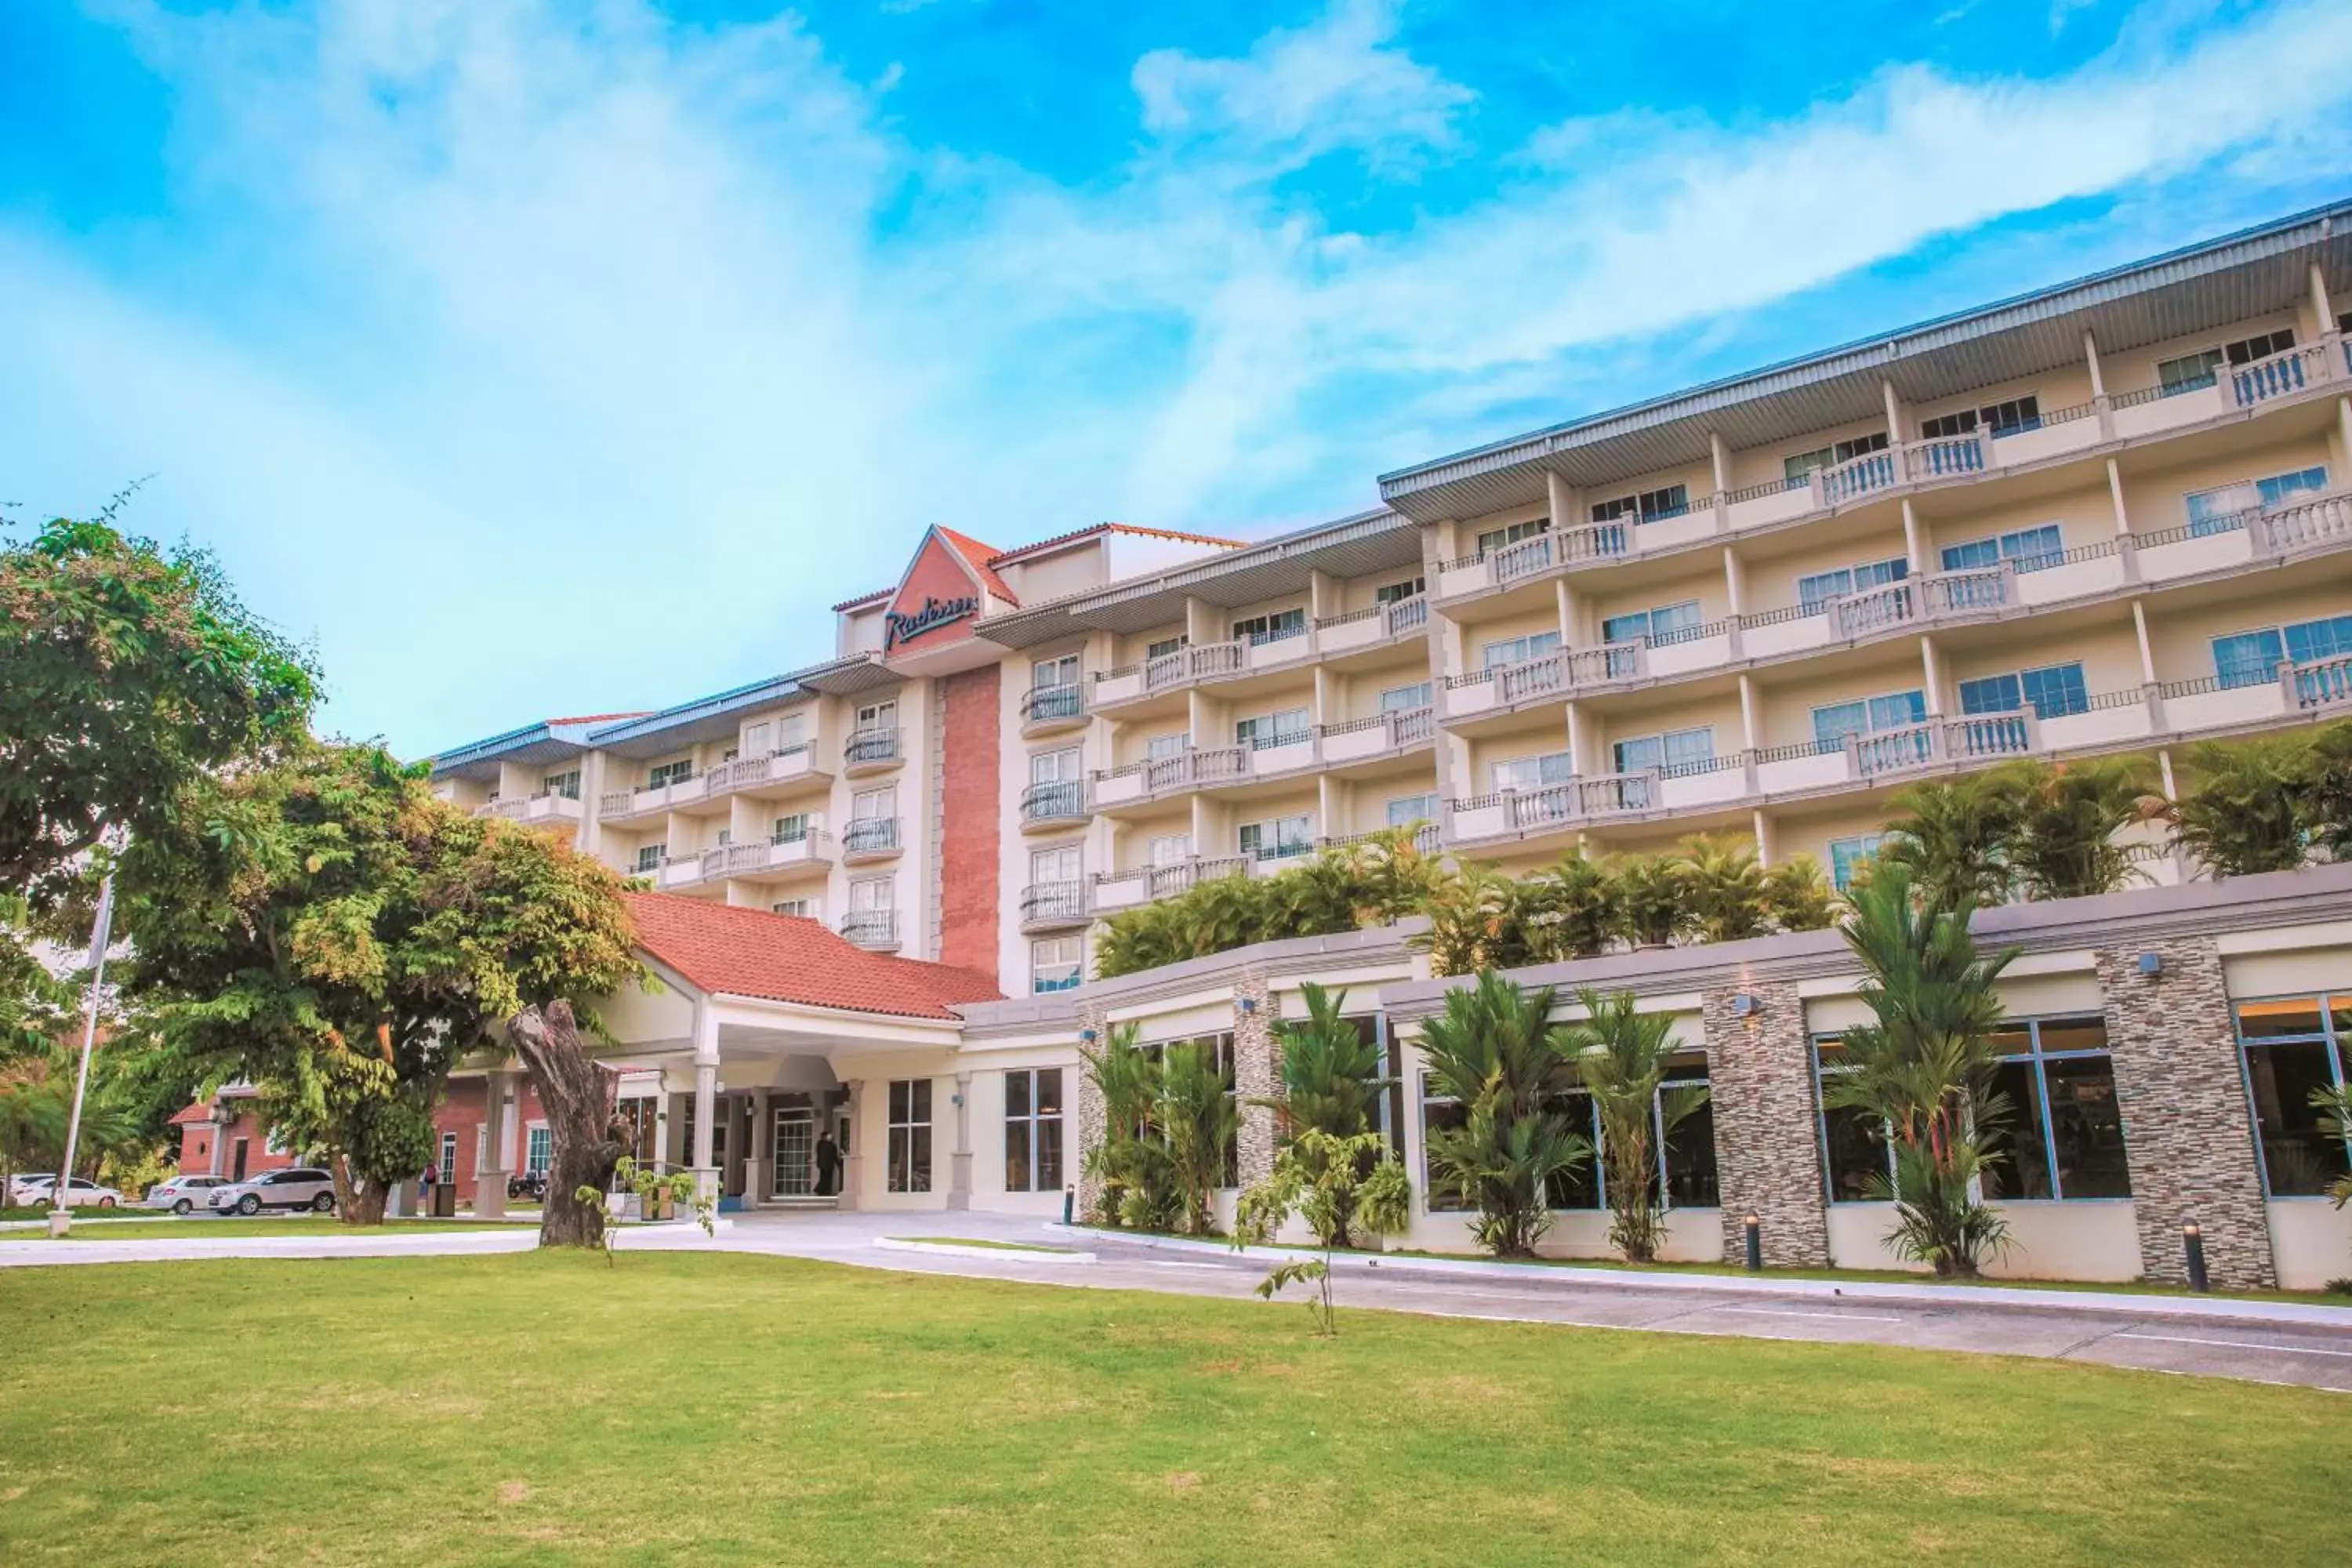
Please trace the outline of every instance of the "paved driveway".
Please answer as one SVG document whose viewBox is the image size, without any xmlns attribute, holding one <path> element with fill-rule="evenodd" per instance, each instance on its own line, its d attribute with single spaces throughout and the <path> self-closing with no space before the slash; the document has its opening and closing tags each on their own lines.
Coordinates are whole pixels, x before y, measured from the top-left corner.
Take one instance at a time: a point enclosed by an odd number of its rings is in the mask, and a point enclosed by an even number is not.
<svg viewBox="0 0 2352 1568">
<path fill-rule="evenodd" d="M 2352 1392 L 2352 1309 L 2157 1298 L 2093 1297 L 2061 1291 L 1983 1291 L 1683 1276 L 1647 1276 L 1500 1266 L 1475 1267 L 1391 1258 L 1349 1262 L 1338 1287 L 1342 1306 L 1464 1318 L 2034 1356 Z M 1216 1247 L 1155 1247 L 1115 1237 L 1050 1232 L 1039 1220 L 971 1213 L 738 1215 L 714 1242 L 691 1226 L 623 1232 L 622 1246 L 634 1249 L 725 1249 L 899 1270 L 1082 1288 L 1158 1291 L 1250 1301 L 1268 1263 Z M 528 1249 L 536 1233 L 518 1228 L 343 1236 L 236 1237 L 222 1226 L 184 1237 L 112 1243 L 103 1239 L 0 1243 L 0 1268 L 194 1258 L 442 1255 Z M 908 1248 L 883 1244 L 903 1237 L 965 1237 L 1077 1249 L 1066 1253 Z"/>
</svg>

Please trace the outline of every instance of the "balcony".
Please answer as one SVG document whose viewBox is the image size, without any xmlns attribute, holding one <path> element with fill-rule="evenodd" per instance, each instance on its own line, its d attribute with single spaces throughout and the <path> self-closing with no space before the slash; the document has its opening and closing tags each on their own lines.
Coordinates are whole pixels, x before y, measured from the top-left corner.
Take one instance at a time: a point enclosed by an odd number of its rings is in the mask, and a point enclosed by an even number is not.
<svg viewBox="0 0 2352 1568">
<path fill-rule="evenodd" d="M 1093 882 L 1093 907 L 1097 915 L 1108 916 L 1129 909 L 1181 896 L 1200 883 L 1228 876 L 1268 873 L 1286 863 L 1261 862 L 1241 856 L 1192 858 L 1177 862 L 1097 875 Z"/>
<path fill-rule="evenodd" d="M 1193 791 L 1316 773 L 1321 770 L 1399 757 L 1433 744 L 1436 728 L 1434 709 L 1420 707 L 1279 735 L 1251 744 L 1186 751 L 1092 773 L 1090 790 L 1093 808 L 1099 810 L 1135 805 Z"/>
<path fill-rule="evenodd" d="M 824 782 L 830 777 L 816 767 L 814 748 L 804 743 L 778 750 L 765 756 L 737 759 L 712 766 L 702 776 L 704 799 L 717 799 L 738 794 L 752 795 L 779 793 L 801 784 Z"/>
<path fill-rule="evenodd" d="M 833 865 L 835 856 L 832 835 L 813 829 L 709 852 L 704 856 L 706 875 L 718 874 L 756 881 L 776 880 L 812 870 L 822 871 Z M 718 873 L 712 872 L 713 857 L 724 857 Z"/>
<path fill-rule="evenodd" d="M 599 795 L 599 819 L 606 824 L 665 814 L 677 805 L 703 799 L 706 791 L 705 775 L 690 774 L 657 784 L 605 792 Z"/>
<path fill-rule="evenodd" d="M 1091 921 L 1089 886 L 1082 880 L 1031 884 L 1024 889 L 1019 907 L 1019 926 L 1024 934 L 1036 934 L 1084 926 Z"/>
<path fill-rule="evenodd" d="M 1072 780 L 1032 784 L 1024 789 L 1019 805 L 1021 825 L 1024 831 L 1039 831 L 1066 826 L 1084 820 L 1088 815 L 1083 782 Z"/>
<path fill-rule="evenodd" d="M 1339 850 L 1380 839 L 1393 829 L 1358 832 L 1321 837 L 1315 842 L 1318 851 Z M 1423 823 L 1413 827 L 1412 839 L 1414 849 L 1425 856 L 1435 856 L 1443 850 L 1443 835 L 1436 824 Z"/>
<path fill-rule="evenodd" d="M 1313 630 L 1318 658 L 1327 659 L 1390 645 L 1425 632 L 1429 615 L 1429 597 L 1423 593 L 1314 621 Z"/>
<path fill-rule="evenodd" d="M 471 813 L 478 817 L 492 817 L 533 826 L 572 830 L 583 815 L 583 804 L 577 795 L 541 791 L 526 797 L 511 799 L 494 798 Z"/>
<path fill-rule="evenodd" d="M 865 864 L 890 858 L 901 853 L 900 818 L 890 817 L 854 820 L 847 825 L 841 835 L 841 858 L 845 865 Z"/>
<path fill-rule="evenodd" d="M 899 945 L 896 911 L 892 910 L 852 910 L 843 916 L 838 930 L 843 938 L 855 945 L 870 951 L 886 952 L 896 951 Z"/>
<path fill-rule="evenodd" d="M 1696 498 L 1684 512 L 1558 530 L 1443 564 L 1434 584 L 1441 603 L 1492 593 L 1580 566 L 1685 549 L 1722 537 L 1775 528 L 1906 493 L 1970 482 L 2068 460 L 2299 402 L 2340 395 L 2352 381 L 2352 342 L 2332 332 L 2320 340 L 2198 381 L 2126 392 L 2042 413 L 2028 422 L 1895 445 L 1791 478 Z"/>
<path fill-rule="evenodd" d="M 845 740 L 844 746 L 844 773 L 851 777 L 866 776 L 900 766 L 903 763 L 902 731 L 897 727 L 853 731 Z"/>
<path fill-rule="evenodd" d="M 1291 631 L 1230 641 L 1187 646 L 1148 660 L 1095 674 L 1092 707 L 1106 710 L 1197 686 L 1298 668 L 1391 645 L 1423 633 L 1429 620 L 1428 595 L 1417 595 L 1318 620 Z"/>
<path fill-rule="evenodd" d="M 1082 686 L 1073 683 L 1034 687 L 1023 694 L 1020 703 L 1021 731 L 1024 737 L 1033 737 L 1073 728 L 1085 722 L 1087 716 Z"/>
</svg>

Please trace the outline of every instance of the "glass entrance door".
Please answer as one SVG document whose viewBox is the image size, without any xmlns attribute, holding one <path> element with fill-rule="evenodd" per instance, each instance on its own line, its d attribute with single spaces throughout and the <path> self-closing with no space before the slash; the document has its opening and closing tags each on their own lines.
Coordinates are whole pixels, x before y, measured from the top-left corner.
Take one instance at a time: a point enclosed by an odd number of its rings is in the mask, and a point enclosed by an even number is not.
<svg viewBox="0 0 2352 1568">
<path fill-rule="evenodd" d="M 780 1197 L 808 1195 L 814 1192 L 814 1114 L 806 1107 L 778 1107 L 774 1113 L 774 1142 L 775 1152 L 772 1195 Z"/>
</svg>

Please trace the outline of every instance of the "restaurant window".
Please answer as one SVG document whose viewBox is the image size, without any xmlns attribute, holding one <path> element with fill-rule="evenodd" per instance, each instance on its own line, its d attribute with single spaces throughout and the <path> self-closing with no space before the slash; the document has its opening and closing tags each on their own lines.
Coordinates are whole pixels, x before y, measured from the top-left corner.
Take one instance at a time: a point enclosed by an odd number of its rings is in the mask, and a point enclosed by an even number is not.
<svg viewBox="0 0 2352 1568">
<path fill-rule="evenodd" d="M 2238 1005 L 2235 1015 L 2246 1082 L 2257 1131 L 2266 1190 L 2272 1197 L 2317 1196 L 2347 1171 L 2344 1143 L 2321 1126 L 2322 1112 L 2311 1104 L 2313 1093 L 2345 1083 L 2345 1038 L 2352 1033 L 2352 994 L 2254 1001 Z"/>
<path fill-rule="evenodd" d="M 1062 1068 L 1009 1070 L 1004 1077 L 1005 1110 L 1006 1191 L 1011 1192 L 1055 1192 L 1063 1185 L 1063 1131 Z"/>
<path fill-rule="evenodd" d="M 887 1190 L 896 1193 L 929 1193 L 931 1189 L 931 1117 L 932 1082 L 928 1078 L 910 1080 L 890 1080 L 887 1094 Z"/>
<path fill-rule="evenodd" d="M 2003 1026 L 1995 1041 L 2003 1052 L 1993 1083 L 2007 1102 L 2007 1121 L 1981 1180 L 1985 1199 L 2078 1200 L 2129 1197 L 2130 1187 L 2122 1126 L 2104 1022 L 2095 1017 L 2018 1020 Z"/>
</svg>

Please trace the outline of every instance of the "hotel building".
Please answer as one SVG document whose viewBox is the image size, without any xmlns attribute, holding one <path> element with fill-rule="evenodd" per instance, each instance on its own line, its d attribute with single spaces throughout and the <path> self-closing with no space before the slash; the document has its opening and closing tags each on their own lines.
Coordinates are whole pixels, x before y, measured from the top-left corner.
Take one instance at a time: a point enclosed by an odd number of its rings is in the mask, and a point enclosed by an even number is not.
<svg viewBox="0 0 2352 1568">
<path fill-rule="evenodd" d="M 1244 1098 L 1271 1090 L 1271 1029 L 1307 979 L 1345 985 L 1402 1079 L 1385 1120 L 1410 1160 L 1427 1120 L 1411 1037 L 1438 989 L 1396 931 L 1279 944 L 1109 983 L 1087 978 L 1090 926 L 1217 874 L 1263 875 L 1370 831 L 1416 824 L 1444 854 L 1529 869 L 1578 845 L 1596 853 L 1657 849 L 1693 831 L 1750 836 L 1767 864 L 1810 854 L 1843 881 L 1906 784 L 2012 758 L 2151 754 L 2168 784 L 2179 747 L 2352 714 L 2352 206 L 2303 216 L 2104 274 L 1381 476 L 1381 507 L 1266 541 L 1104 524 L 1007 549 L 935 526 L 897 584 L 840 603 L 831 655 L 790 673 L 653 713 L 541 722 L 442 753 L 436 784 L 457 805 L 548 828 L 667 895 L 638 900 L 648 955 L 670 989 L 609 1007 L 649 1144 L 752 1202 L 804 1196 L 813 1130 L 836 1127 L 851 1152 L 848 1201 L 873 1206 L 970 1204 L 1058 1213 L 1087 1129 L 1076 1058 L 1081 1031 L 1139 1019 L 1148 1037 L 1225 1041 Z M 2351 884 L 2332 868 L 2290 879 L 2299 893 L 2202 883 L 2152 839 L 2141 852 L 2148 888 L 2113 899 L 1996 911 L 2032 950 L 2016 975 L 2017 1089 L 2036 1106 L 2040 1175 L 2015 1175 L 2013 1271 L 2111 1278 L 2177 1271 L 2178 1224 L 2196 1210 L 2223 1270 L 2250 1280 L 2352 1272 L 2343 1218 L 2305 1195 L 2335 1156 L 2287 1100 L 2344 1071 L 2331 988 L 2352 985 Z M 1731 1215 L 1758 1207 L 1774 1257 L 1883 1263 L 1851 1163 L 1861 1145 L 1819 1110 L 1816 1047 L 1855 1006 L 1835 938 L 1790 938 L 1569 965 L 1669 1008 L 1716 1100 L 1704 1150 L 1669 1151 L 1679 1255 L 1719 1256 Z M 1271 1156 L 1271 1128 L 1249 1111 L 1238 1159 L 1244 1176 Z M 1570 1204 L 1554 1241 L 1595 1251 L 1603 1226 Z M 1418 1244 L 1460 1245 L 1459 1215 L 1419 1217 Z M 2258 1017 L 2294 1022 L 2293 1069 L 2275 1047 Z M 515 1148 L 510 1111 L 481 1166 L 502 1171 Z"/>
</svg>

